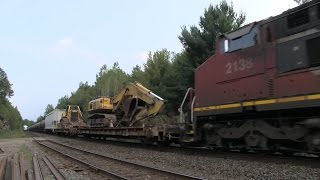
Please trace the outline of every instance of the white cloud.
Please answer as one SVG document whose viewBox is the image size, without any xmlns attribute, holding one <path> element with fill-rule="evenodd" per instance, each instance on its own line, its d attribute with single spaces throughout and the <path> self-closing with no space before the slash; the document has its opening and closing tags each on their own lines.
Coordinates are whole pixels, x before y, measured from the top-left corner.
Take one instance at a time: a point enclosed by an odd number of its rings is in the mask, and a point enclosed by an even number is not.
<svg viewBox="0 0 320 180">
<path fill-rule="evenodd" d="M 73 43 L 73 39 L 70 37 L 66 37 L 58 41 L 58 43 L 57 43 L 55 48 L 56 50 L 62 52 L 60 51 L 64 51 L 70 48 L 71 46 L 72 48 Z"/>
<path fill-rule="evenodd" d="M 137 54 L 135 58 L 136 58 L 136 59 L 139 63 L 143 63 L 142 64 L 147 62 L 148 54 L 148 52 L 141 52 Z"/>
</svg>

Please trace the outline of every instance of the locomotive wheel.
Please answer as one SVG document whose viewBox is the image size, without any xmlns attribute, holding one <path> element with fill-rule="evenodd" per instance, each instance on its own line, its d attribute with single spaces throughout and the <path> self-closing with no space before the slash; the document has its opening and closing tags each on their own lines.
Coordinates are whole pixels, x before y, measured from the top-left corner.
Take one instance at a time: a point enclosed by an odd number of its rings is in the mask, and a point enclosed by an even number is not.
<svg viewBox="0 0 320 180">
<path fill-rule="evenodd" d="M 320 151 L 320 133 L 316 134 L 315 134 L 307 136 L 306 141 L 308 149 L 308 151 L 315 152 L 316 152 Z"/>
<path fill-rule="evenodd" d="M 247 149 L 258 148 L 264 150 L 265 150 L 269 149 L 267 145 L 268 141 L 268 139 L 264 136 L 260 134 L 254 133 L 252 134 L 247 134 L 244 139 L 247 147 Z"/>
<path fill-rule="evenodd" d="M 150 139 L 141 139 L 141 143 L 145 146 L 149 146 L 153 145 L 154 141 Z"/>
<path fill-rule="evenodd" d="M 220 136 L 216 133 L 206 133 L 206 146 L 210 148 L 212 145 L 216 147 L 222 147 L 222 137 Z"/>
<path fill-rule="evenodd" d="M 157 145 L 160 147 L 165 147 L 169 146 L 172 142 L 170 140 L 167 140 L 163 141 L 157 141 Z"/>
</svg>

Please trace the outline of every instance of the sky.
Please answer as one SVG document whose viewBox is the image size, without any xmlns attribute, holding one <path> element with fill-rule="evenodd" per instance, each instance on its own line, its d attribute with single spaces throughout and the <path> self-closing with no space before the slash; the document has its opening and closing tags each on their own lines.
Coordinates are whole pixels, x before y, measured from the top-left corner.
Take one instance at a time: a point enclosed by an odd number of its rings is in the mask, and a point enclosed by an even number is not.
<svg viewBox="0 0 320 180">
<path fill-rule="evenodd" d="M 203 13 L 205 8 L 211 4 L 215 5 L 221 1 L 214 0 L 113 0 L 67 0 L 34 0 L 30 1 L 20 0 L 0 0 L 0 67 L 6 72 L 15 94 L 10 99 L 13 105 L 17 106 L 23 118 L 34 120 L 43 113 L 47 104 L 56 105 L 59 98 L 76 90 L 80 82 L 88 81 L 92 85 L 101 66 L 105 63 L 109 68 L 117 61 L 122 69 L 129 73 L 134 65 L 142 65 L 146 60 L 149 51 L 153 52 L 165 48 L 171 51 L 180 52 L 183 48 L 178 38 L 182 26 L 197 25 L 200 17 Z M 243 11 L 246 15 L 246 23 L 257 21 L 274 16 L 297 5 L 293 0 L 226 0 L 233 3 L 236 12 Z"/>
</svg>

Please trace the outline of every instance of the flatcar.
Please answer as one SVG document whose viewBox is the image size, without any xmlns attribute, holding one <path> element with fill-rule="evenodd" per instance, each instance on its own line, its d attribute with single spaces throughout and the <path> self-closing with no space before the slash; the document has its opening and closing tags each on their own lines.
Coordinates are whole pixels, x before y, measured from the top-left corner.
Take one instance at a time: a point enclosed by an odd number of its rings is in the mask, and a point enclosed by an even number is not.
<svg viewBox="0 0 320 180">
<path fill-rule="evenodd" d="M 231 148 L 255 150 L 297 152 L 307 152 L 320 153 L 320 50 L 320 2 L 315 0 L 284 12 L 279 15 L 258 22 L 254 22 L 234 31 L 221 35 L 216 42 L 215 54 L 209 58 L 195 70 L 195 89 L 187 91 L 191 98 L 189 118 L 185 119 L 186 125 L 186 131 L 182 138 L 182 142 L 197 142 L 213 148 Z M 181 107 L 185 106 L 185 101 Z"/>
</svg>

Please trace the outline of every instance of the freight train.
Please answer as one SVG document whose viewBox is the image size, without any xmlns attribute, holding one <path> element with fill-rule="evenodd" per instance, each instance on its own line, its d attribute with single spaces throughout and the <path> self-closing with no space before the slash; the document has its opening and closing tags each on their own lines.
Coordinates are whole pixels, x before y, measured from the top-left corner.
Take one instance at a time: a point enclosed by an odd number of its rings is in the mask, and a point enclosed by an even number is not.
<svg viewBox="0 0 320 180">
<path fill-rule="evenodd" d="M 184 126 L 168 126 L 163 124 L 157 134 L 149 136 L 167 141 L 172 136 L 182 145 L 198 145 L 212 148 L 250 150 L 274 152 L 303 152 L 320 153 L 320 50 L 320 4 L 318 0 L 314 0 L 284 12 L 280 15 L 246 25 L 238 29 L 220 36 L 217 40 L 215 48 L 215 54 L 210 57 L 195 70 L 195 87 L 188 90 L 179 109 L 180 113 L 180 122 Z M 152 126 L 148 132 L 147 128 L 141 126 L 139 130 L 134 127 L 123 126 L 125 127 L 103 127 L 99 131 L 88 128 L 83 133 L 90 135 L 104 134 L 124 136 L 130 136 L 136 132 L 136 138 L 153 132 Z M 142 101 L 137 100 L 128 107 L 138 106 Z M 122 123 L 130 124 L 130 121 L 122 121 Z M 149 104 L 142 103 L 144 107 Z"/>
</svg>

